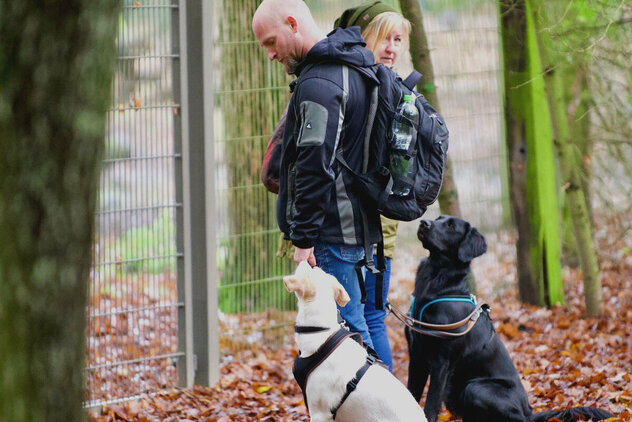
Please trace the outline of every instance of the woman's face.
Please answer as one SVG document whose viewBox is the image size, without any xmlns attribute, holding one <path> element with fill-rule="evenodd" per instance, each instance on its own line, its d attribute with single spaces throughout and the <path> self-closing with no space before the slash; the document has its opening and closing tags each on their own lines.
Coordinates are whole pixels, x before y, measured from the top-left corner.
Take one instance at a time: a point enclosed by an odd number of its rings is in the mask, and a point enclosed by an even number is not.
<svg viewBox="0 0 632 422">
<path fill-rule="evenodd" d="M 376 63 L 380 63 L 390 68 L 394 66 L 400 52 L 404 38 L 403 32 L 401 26 L 394 29 L 382 40 L 371 40 L 367 41 L 367 48 L 373 51 Z"/>
</svg>

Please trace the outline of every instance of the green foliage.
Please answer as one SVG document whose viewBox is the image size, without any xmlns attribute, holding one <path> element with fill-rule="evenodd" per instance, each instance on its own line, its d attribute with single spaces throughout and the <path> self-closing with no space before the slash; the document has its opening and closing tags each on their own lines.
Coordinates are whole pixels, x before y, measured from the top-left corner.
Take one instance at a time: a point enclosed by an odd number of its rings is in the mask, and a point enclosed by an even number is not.
<svg viewBox="0 0 632 422">
<path fill-rule="evenodd" d="M 367 0 L 346 0 L 342 2 L 336 0 L 332 1 L 322 0 L 305 0 L 312 14 L 317 20 L 321 18 L 329 20 L 332 17 L 332 8 L 341 14 L 344 9 L 357 6 L 365 2 Z M 399 11 L 399 4 L 398 0 L 380 0 L 384 2 Z M 333 28 L 333 20 L 331 20 L 332 26 Z"/>
<path fill-rule="evenodd" d="M 296 298 L 294 294 L 288 292 L 285 288 L 281 277 L 271 280 L 266 280 L 249 283 L 240 283 L 233 285 L 219 287 L 218 298 L 219 308 L 222 312 L 232 314 L 244 312 L 252 313 L 265 311 L 269 308 L 272 308 L 283 311 L 296 309 Z"/>
<path fill-rule="evenodd" d="M 596 44 L 607 36 L 615 32 L 613 27 L 622 17 L 622 8 L 623 2 L 619 0 L 603 0 L 599 1 L 589 0 L 577 0 L 569 1 L 553 0 L 546 2 L 546 13 L 541 12 L 535 17 L 541 19 L 543 15 L 547 16 L 546 30 L 550 32 L 555 45 L 555 49 L 563 53 L 562 57 L 566 56 L 567 60 L 572 61 L 573 57 L 579 57 L 586 61 L 590 60 Z"/>
<path fill-rule="evenodd" d="M 493 2 L 486 0 L 421 0 L 422 10 L 424 12 L 434 13 L 451 12 L 460 12 L 469 10 L 484 4 L 493 4 Z"/>
<path fill-rule="evenodd" d="M 577 0 L 572 2 L 571 3 L 571 8 L 575 14 L 577 21 L 581 23 L 586 25 L 595 26 L 598 22 L 598 15 L 595 9 L 595 1 L 589 3 L 584 0 Z M 601 12 L 602 7 L 600 4 L 599 8 Z M 563 21 L 568 23 L 570 19 Z"/>
<path fill-rule="evenodd" d="M 129 229 L 119 238 L 109 245 L 113 250 L 106 255 L 118 255 L 116 259 L 122 263 L 118 271 L 137 273 L 145 273 L 158 274 L 168 270 L 175 271 L 175 261 L 172 256 L 176 254 L 175 237 L 175 227 L 173 219 L 168 209 L 164 209 L 160 214 L 150 225 Z M 157 259 L 150 257 L 164 257 Z"/>
</svg>

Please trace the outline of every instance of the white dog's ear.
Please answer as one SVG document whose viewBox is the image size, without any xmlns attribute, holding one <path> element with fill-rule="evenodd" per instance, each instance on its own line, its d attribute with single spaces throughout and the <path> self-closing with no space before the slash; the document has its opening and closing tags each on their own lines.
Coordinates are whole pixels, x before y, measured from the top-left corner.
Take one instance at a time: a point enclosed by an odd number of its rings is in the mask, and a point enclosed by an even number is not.
<svg viewBox="0 0 632 422">
<path fill-rule="evenodd" d="M 338 281 L 334 279 L 333 283 L 334 295 L 336 302 L 339 306 L 344 307 L 350 300 L 350 298 L 348 294 L 344 288 Z"/>
</svg>

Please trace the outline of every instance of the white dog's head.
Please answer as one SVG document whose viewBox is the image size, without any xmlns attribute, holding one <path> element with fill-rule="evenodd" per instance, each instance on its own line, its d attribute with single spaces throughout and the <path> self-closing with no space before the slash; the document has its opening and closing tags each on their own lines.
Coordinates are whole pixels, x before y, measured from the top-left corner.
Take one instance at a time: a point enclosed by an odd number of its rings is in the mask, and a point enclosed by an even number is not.
<svg viewBox="0 0 632 422">
<path fill-rule="evenodd" d="M 290 292 L 294 292 L 298 299 L 298 308 L 297 323 L 306 324 L 318 324 L 337 325 L 337 320 L 336 303 L 341 306 L 345 306 L 349 302 L 350 298 L 344 288 L 335 277 L 326 273 L 321 269 L 317 267 L 312 268 L 305 260 L 298 265 L 294 275 L 286 276 L 283 279 L 286 289 Z"/>
</svg>

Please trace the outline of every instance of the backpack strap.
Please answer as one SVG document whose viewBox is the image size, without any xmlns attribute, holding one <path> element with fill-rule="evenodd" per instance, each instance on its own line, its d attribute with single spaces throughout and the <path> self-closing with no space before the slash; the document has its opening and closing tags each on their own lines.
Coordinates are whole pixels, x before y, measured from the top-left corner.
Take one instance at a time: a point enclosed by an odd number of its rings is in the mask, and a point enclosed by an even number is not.
<svg viewBox="0 0 632 422">
<path fill-rule="evenodd" d="M 377 252 L 377 268 L 380 272 L 376 275 L 375 298 L 375 308 L 378 310 L 384 310 L 384 296 L 383 292 L 384 282 L 384 274 L 386 270 L 386 264 L 384 252 L 384 244 L 383 240 L 378 243 L 376 248 Z M 381 222 L 380 224 L 380 231 L 381 229 Z"/>
<path fill-rule="evenodd" d="M 372 89 L 371 95 L 371 99 L 369 108 L 369 112 L 366 125 L 365 126 L 365 136 L 363 148 L 363 161 L 362 172 L 367 173 L 370 150 L 370 139 L 374 122 L 375 117 L 377 110 L 379 99 L 379 88 L 376 84 Z"/>
<path fill-rule="evenodd" d="M 380 193 L 377 206 L 380 213 L 382 213 L 386 206 L 386 204 L 390 196 L 394 182 L 392 175 L 388 169 L 384 169 L 384 173 L 388 173 L 389 179 L 384 190 Z"/>
<path fill-rule="evenodd" d="M 422 74 L 415 70 L 413 70 L 402 82 L 404 86 L 405 86 L 411 91 L 413 91 L 418 83 L 421 79 L 422 78 Z"/>
<path fill-rule="evenodd" d="M 356 265 L 356 272 L 362 295 L 361 300 L 362 304 L 366 302 L 366 289 L 364 279 L 361 269 L 362 265 L 375 276 L 375 308 L 379 310 L 384 309 L 383 296 L 384 274 L 386 267 L 384 252 L 384 244 L 382 239 L 376 244 L 376 248 L 377 262 L 374 262 L 372 246 L 368 240 L 369 229 L 365 211 L 361 208 L 360 210 L 364 233 L 364 246 L 365 256 L 363 260 L 359 261 Z M 381 239 L 382 235 L 381 221 L 379 225 L 380 235 Z"/>
<path fill-rule="evenodd" d="M 375 307 L 380 310 L 384 309 L 383 292 L 383 280 L 386 267 L 383 240 L 377 243 L 376 253 L 377 257 L 377 264 L 373 259 L 372 246 L 368 239 L 369 228 L 368 221 L 365 210 L 361 206 L 360 212 L 363 229 L 364 247 L 365 257 L 355 265 L 355 270 L 358 280 L 361 292 L 361 303 L 366 303 L 366 289 L 362 272 L 362 267 L 365 267 L 374 274 L 376 279 L 375 296 Z M 348 170 L 352 174 L 357 175 L 350 167 L 342 155 L 342 151 L 336 151 L 336 158 L 342 166 Z M 392 176 L 388 182 L 387 187 L 381 195 L 380 204 L 384 204 L 388 197 L 393 183 Z M 382 238 L 381 222 L 379 226 L 380 234 L 380 238 Z M 381 205 L 378 205 L 378 209 L 381 209 Z"/>
</svg>

